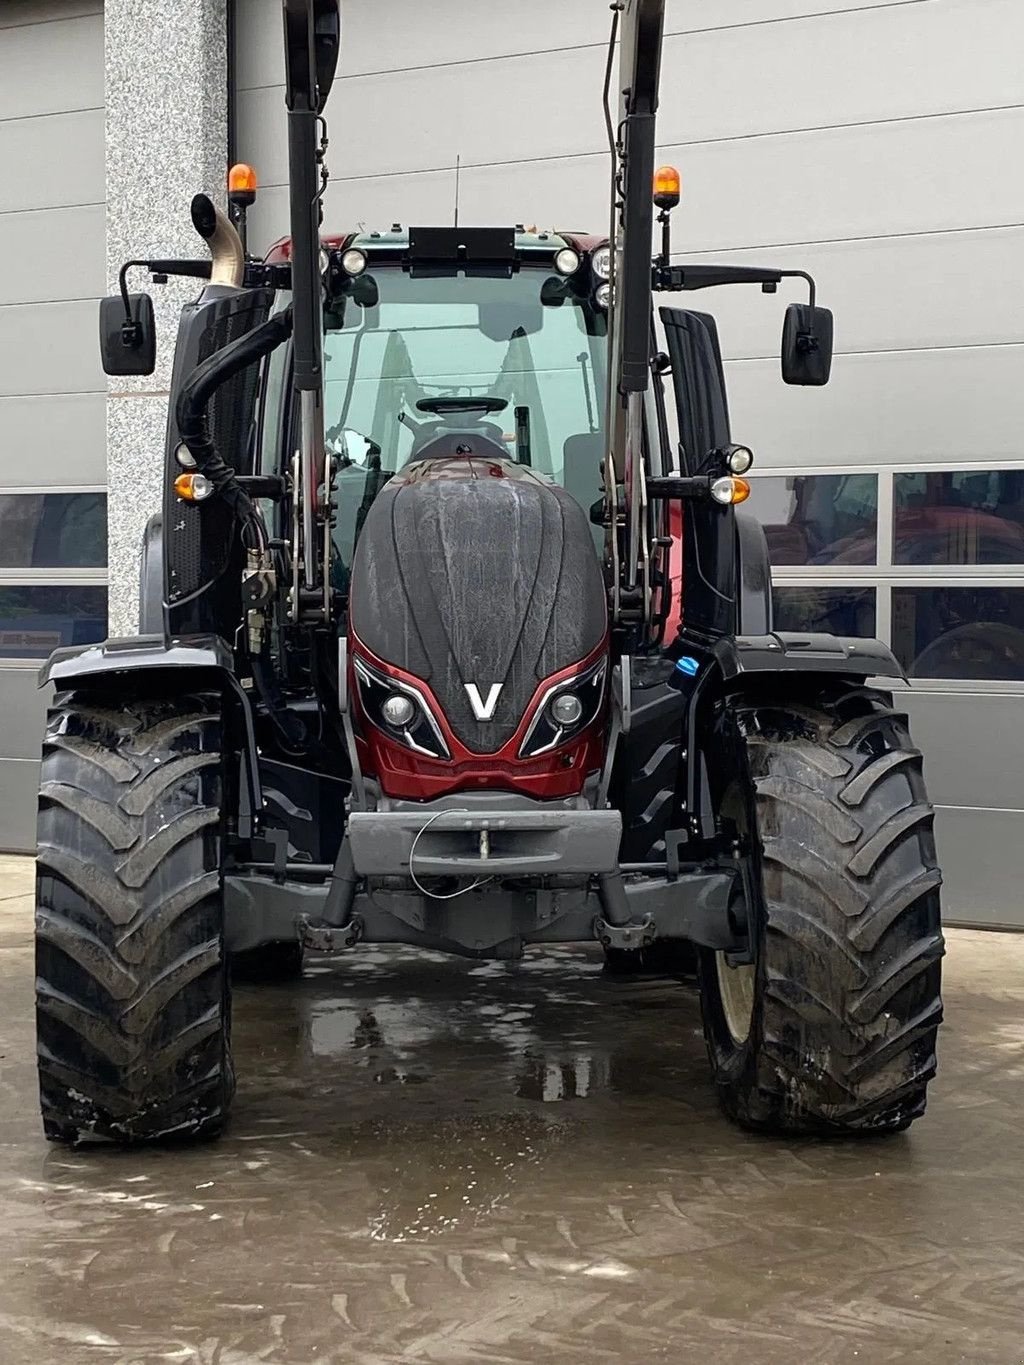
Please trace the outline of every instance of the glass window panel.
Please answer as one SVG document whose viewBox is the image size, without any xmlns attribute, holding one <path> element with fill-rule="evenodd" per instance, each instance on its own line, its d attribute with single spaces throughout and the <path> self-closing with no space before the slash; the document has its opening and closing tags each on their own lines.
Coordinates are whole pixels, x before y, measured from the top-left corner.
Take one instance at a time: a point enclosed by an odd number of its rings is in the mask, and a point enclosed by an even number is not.
<svg viewBox="0 0 1024 1365">
<path fill-rule="evenodd" d="M 893 650 L 910 677 L 961 680 L 1003 680 L 1024 681 L 1024 588 L 962 586 L 893 588 L 892 597 Z"/>
<path fill-rule="evenodd" d="M 0 585 L 0 658 L 45 658 L 58 646 L 92 643 L 103 640 L 107 633 L 107 588 L 99 586 L 22 586 Z"/>
<path fill-rule="evenodd" d="M 975 469 L 934 473 L 897 473 L 894 477 L 894 563 L 910 565 L 969 564 L 1024 564 L 1024 470 L 994 471 Z"/>
<path fill-rule="evenodd" d="M 878 486 L 875 474 L 838 474 L 787 477 L 759 475 L 752 483 L 752 496 L 749 504 L 764 526 L 773 565 L 875 564 L 876 556 Z"/>
<path fill-rule="evenodd" d="M 52 568 L 105 567 L 107 562 L 106 493 L 0 493 L 0 568 Z"/>
<path fill-rule="evenodd" d="M 874 588 L 831 588 L 787 585 L 773 587 L 774 629 L 783 631 L 828 633 L 843 636 L 874 638 L 876 634 L 876 596 Z"/>
</svg>

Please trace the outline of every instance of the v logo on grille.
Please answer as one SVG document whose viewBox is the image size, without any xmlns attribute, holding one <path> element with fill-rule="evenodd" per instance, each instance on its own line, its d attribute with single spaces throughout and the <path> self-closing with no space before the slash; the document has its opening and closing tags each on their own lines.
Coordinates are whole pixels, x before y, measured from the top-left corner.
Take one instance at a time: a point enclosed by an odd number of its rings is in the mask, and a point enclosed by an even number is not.
<svg viewBox="0 0 1024 1365">
<path fill-rule="evenodd" d="M 501 682 L 491 684 L 487 693 L 486 699 L 482 698 L 480 691 L 476 683 L 465 683 L 465 688 L 474 716 L 479 721 L 488 721 L 492 720 L 503 686 Z"/>
</svg>

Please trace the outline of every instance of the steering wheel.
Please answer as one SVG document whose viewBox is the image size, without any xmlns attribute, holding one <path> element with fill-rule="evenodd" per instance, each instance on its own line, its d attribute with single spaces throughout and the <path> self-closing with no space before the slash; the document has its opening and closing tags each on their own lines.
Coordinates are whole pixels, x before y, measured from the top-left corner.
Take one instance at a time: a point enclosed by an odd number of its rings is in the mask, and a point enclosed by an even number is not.
<svg viewBox="0 0 1024 1365">
<path fill-rule="evenodd" d="M 450 395 L 425 398 L 418 400 L 415 405 L 418 410 L 438 416 L 466 413 L 496 413 L 508 407 L 508 400 L 489 396 L 468 396 Z"/>
</svg>

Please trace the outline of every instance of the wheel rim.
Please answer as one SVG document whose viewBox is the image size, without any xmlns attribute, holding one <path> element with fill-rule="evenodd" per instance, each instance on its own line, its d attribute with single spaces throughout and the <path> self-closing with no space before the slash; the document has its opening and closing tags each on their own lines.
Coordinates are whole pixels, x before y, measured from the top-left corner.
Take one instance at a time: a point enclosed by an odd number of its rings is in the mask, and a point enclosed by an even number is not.
<svg viewBox="0 0 1024 1365">
<path fill-rule="evenodd" d="M 755 969 L 753 964 L 732 966 L 728 963 L 724 952 L 717 952 L 716 965 L 720 1000 L 725 1024 L 736 1046 L 743 1044 L 749 1036 L 754 1003 Z"/>
</svg>

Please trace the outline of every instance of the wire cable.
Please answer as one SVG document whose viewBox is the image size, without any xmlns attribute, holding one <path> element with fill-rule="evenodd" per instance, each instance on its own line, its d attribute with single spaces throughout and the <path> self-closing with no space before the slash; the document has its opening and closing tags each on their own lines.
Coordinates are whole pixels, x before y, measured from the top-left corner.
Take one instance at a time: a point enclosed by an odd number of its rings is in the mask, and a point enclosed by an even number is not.
<svg viewBox="0 0 1024 1365">
<path fill-rule="evenodd" d="M 467 886 L 448 893 L 435 893 L 430 891 L 419 881 L 414 868 L 416 850 L 422 836 L 436 820 L 440 819 L 443 815 L 456 812 L 447 810 L 443 810 L 435 813 L 420 829 L 414 837 L 409 856 L 409 874 L 414 886 L 427 898 L 440 901 L 452 900 L 494 880 L 494 876 L 479 877 Z"/>
</svg>

